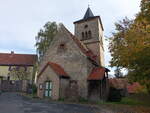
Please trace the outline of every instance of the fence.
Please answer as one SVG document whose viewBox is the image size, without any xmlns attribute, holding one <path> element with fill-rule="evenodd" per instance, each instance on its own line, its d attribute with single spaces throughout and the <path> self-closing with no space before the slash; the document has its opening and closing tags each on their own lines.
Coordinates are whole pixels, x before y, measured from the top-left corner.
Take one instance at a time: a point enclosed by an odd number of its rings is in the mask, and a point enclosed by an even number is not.
<svg viewBox="0 0 150 113">
<path fill-rule="evenodd" d="M 11 80 L 1 80 L 0 83 L 0 90 L 6 92 L 26 92 L 28 87 L 28 81 L 26 80 L 15 80 L 17 81 Z"/>
</svg>

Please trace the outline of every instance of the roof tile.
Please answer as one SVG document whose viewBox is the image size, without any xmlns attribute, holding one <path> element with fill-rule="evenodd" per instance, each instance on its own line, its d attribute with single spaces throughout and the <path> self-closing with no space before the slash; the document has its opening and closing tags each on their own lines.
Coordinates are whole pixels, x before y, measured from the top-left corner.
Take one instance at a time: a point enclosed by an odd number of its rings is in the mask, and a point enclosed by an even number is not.
<svg viewBox="0 0 150 113">
<path fill-rule="evenodd" d="M 102 80 L 104 78 L 105 74 L 105 68 L 97 67 L 98 68 L 94 68 L 90 74 L 88 78 L 88 80 Z"/>
<path fill-rule="evenodd" d="M 13 65 L 31 65 L 31 66 L 35 64 L 37 57 L 37 55 L 29 54 L 21 54 L 7 53 L 0 53 L 0 65 L 6 65 L 4 66 Z"/>
<path fill-rule="evenodd" d="M 60 65 L 57 64 L 52 62 L 48 62 L 41 71 L 38 76 L 39 77 L 45 70 L 49 65 L 52 69 L 53 69 L 55 73 L 61 77 L 64 77 L 69 78 L 69 76 Z"/>
</svg>

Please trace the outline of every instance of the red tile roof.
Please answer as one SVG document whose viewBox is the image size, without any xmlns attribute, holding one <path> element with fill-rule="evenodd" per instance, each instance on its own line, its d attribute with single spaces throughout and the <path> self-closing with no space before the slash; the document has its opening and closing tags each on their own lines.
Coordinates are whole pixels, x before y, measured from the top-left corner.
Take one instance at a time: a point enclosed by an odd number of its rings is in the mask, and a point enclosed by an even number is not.
<svg viewBox="0 0 150 113">
<path fill-rule="evenodd" d="M 13 53 L 0 53 L 0 65 L 4 66 L 13 65 L 20 65 L 33 66 L 35 64 L 37 57 L 37 55 L 29 54 L 16 54 L 12 52 Z"/>
<path fill-rule="evenodd" d="M 105 70 L 106 72 L 105 68 L 97 67 L 98 68 L 94 68 L 90 74 L 88 78 L 88 80 L 102 80 L 103 79 L 105 75 Z"/>
<path fill-rule="evenodd" d="M 69 78 L 69 76 L 60 65 L 56 64 L 57 63 L 48 62 L 41 71 L 38 76 L 39 77 L 45 70 L 49 65 L 52 69 L 53 69 L 55 73 L 61 77 Z"/>
<path fill-rule="evenodd" d="M 109 81 L 110 87 L 112 87 L 118 89 L 125 89 L 126 88 L 128 83 L 127 79 L 123 78 L 110 78 Z"/>
<path fill-rule="evenodd" d="M 66 29 L 64 25 L 65 30 L 69 33 L 73 40 L 84 54 L 92 60 L 96 62 L 97 62 L 97 56 L 88 48 L 75 36 L 69 31 L 68 32 L 67 27 Z"/>
</svg>

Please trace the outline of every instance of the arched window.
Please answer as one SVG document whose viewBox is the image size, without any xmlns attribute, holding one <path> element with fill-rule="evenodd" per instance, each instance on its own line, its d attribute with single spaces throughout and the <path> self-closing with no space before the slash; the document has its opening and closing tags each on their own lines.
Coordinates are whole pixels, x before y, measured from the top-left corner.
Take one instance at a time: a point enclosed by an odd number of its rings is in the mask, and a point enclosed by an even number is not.
<svg viewBox="0 0 150 113">
<path fill-rule="evenodd" d="M 88 31 L 88 38 L 92 38 L 92 34 L 91 31 Z"/>
<path fill-rule="evenodd" d="M 84 40 L 85 39 L 84 32 L 82 32 L 82 40 Z"/>
<path fill-rule="evenodd" d="M 85 35 L 85 39 L 88 39 L 88 34 L 86 30 Z"/>
<path fill-rule="evenodd" d="M 85 25 L 84 28 L 88 28 L 88 25 Z"/>
</svg>

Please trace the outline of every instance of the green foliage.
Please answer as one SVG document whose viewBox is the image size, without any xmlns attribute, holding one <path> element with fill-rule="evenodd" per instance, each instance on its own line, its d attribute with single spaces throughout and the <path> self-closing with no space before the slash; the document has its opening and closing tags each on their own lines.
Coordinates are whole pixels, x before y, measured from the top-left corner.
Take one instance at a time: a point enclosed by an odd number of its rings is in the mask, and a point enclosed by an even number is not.
<svg viewBox="0 0 150 113">
<path fill-rule="evenodd" d="M 109 48 L 112 56 L 111 62 L 110 62 L 112 67 L 115 66 L 120 68 L 124 68 L 128 69 L 128 77 L 131 82 L 136 81 L 137 81 L 141 83 L 146 86 L 149 93 L 150 93 L 150 67 L 149 69 L 150 63 L 150 17 L 149 19 L 150 13 L 150 1 L 148 0 L 142 0 L 141 5 L 141 10 L 137 15 L 135 20 L 129 20 L 128 18 L 122 19 L 124 20 L 117 22 L 119 23 L 115 23 L 116 29 L 116 30 L 113 34 L 113 35 L 110 39 L 110 44 Z"/>
<path fill-rule="evenodd" d="M 150 106 L 150 100 L 149 102 L 150 96 L 149 95 L 142 93 L 137 93 L 139 94 L 134 94 L 127 97 L 121 98 L 123 99 L 119 102 L 115 104 L 120 104 L 133 105 L 139 105 Z"/>
<path fill-rule="evenodd" d="M 37 93 L 37 87 L 34 83 L 32 86 L 32 93 L 35 94 Z"/>
<path fill-rule="evenodd" d="M 37 52 L 40 58 L 43 56 L 50 45 L 52 41 L 56 34 L 57 34 L 59 25 L 56 24 L 56 22 L 47 22 L 41 30 L 40 28 L 40 31 L 38 33 L 36 37 L 36 44 L 35 44 Z"/>
<path fill-rule="evenodd" d="M 120 102 L 122 97 L 121 92 L 121 90 L 110 87 L 109 97 L 109 101 L 116 102 Z"/>
<path fill-rule="evenodd" d="M 63 98 L 59 98 L 59 101 L 64 102 L 66 100 Z"/>
<path fill-rule="evenodd" d="M 80 97 L 79 100 L 80 103 L 87 103 L 88 101 L 88 100 L 82 97 Z"/>
</svg>

